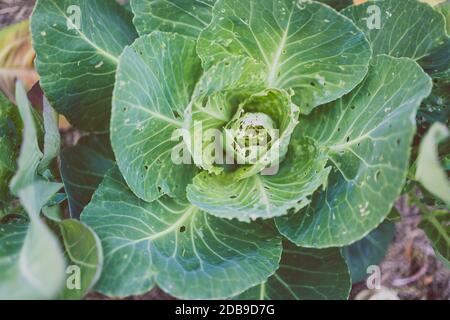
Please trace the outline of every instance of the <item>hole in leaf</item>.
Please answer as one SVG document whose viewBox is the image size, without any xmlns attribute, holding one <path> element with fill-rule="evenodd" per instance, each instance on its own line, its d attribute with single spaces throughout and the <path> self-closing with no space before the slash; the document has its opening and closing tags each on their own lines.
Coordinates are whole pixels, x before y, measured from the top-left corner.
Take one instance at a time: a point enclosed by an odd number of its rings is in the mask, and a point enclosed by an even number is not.
<svg viewBox="0 0 450 320">
<path fill-rule="evenodd" d="M 209 99 L 205 98 L 202 100 L 202 107 L 205 108 L 206 108 L 208 100 Z"/>
<path fill-rule="evenodd" d="M 375 179 L 378 180 L 381 174 L 381 171 L 378 170 L 375 175 Z"/>
<path fill-rule="evenodd" d="M 186 231 L 186 227 L 185 226 L 181 226 L 179 231 L 181 232 L 179 233 L 182 233 Z"/>
<path fill-rule="evenodd" d="M 180 119 L 181 117 L 177 111 L 173 111 L 173 114 L 175 118 Z"/>
</svg>

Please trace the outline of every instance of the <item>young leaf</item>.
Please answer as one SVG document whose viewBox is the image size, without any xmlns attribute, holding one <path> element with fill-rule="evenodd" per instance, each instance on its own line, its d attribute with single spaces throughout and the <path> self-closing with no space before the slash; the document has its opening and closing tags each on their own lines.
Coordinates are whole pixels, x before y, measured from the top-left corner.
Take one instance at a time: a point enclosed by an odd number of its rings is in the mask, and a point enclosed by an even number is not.
<svg viewBox="0 0 450 320">
<path fill-rule="evenodd" d="M 450 137 L 449 129 L 445 126 L 439 123 L 435 123 L 423 139 L 420 146 L 419 153 L 417 161 L 416 178 L 427 190 L 450 206 L 450 183 L 446 173 L 441 166 L 438 154 L 438 145 L 442 142 Z"/>
<path fill-rule="evenodd" d="M 360 282 L 368 277 L 367 268 L 372 265 L 377 265 L 382 261 L 386 253 L 386 251 L 392 240 L 395 232 L 395 223 L 388 221 L 384 221 L 380 226 L 365 237 L 349 246 L 343 247 L 342 250 L 343 255 L 350 269 L 352 281 L 354 283 Z"/>
<path fill-rule="evenodd" d="M 20 190 L 37 180 L 37 169 L 43 156 L 38 144 L 38 136 L 34 118 L 31 106 L 24 88 L 22 84 L 19 81 L 16 86 L 16 98 L 17 104 L 24 127 L 20 155 L 18 159 L 18 167 L 14 177 L 11 181 L 10 186 L 11 192 L 17 197 Z"/>
<path fill-rule="evenodd" d="M 371 55 L 370 47 L 362 32 L 350 21 L 329 7 L 317 2 L 284 0 L 277 2 L 275 7 L 273 0 L 221 0 L 214 6 L 212 23 L 201 33 L 198 43 L 198 52 L 204 63 L 208 67 L 230 56 L 243 55 L 249 56 L 265 64 L 267 86 L 285 89 L 292 89 L 296 92 L 293 101 L 307 114 L 317 106 L 334 100 L 351 91 L 365 76 Z"/>
<path fill-rule="evenodd" d="M 58 122 L 58 115 L 50 105 L 47 99 L 44 96 L 43 103 L 43 113 L 45 134 L 44 137 L 44 152 L 38 168 L 38 173 L 43 174 L 45 170 L 47 170 L 53 160 L 58 156 L 60 149 L 60 138 Z"/>
<path fill-rule="evenodd" d="M 132 8 L 135 15 L 133 21 L 140 35 L 148 34 L 156 30 L 167 32 L 172 32 L 191 37 L 197 38 L 201 31 L 210 23 L 212 15 L 212 9 L 216 0 L 150 0 L 131 0 Z"/>
<path fill-rule="evenodd" d="M 178 298 L 189 299 L 218 299 L 233 296 L 263 281 L 277 269 L 281 253 L 281 240 L 270 231 L 258 224 L 245 224 L 216 218 L 208 215 L 187 202 L 163 197 L 150 203 L 140 200 L 128 188 L 117 168 L 113 168 L 107 175 L 89 204 L 82 213 L 81 220 L 96 231 L 102 243 L 105 257 L 103 272 L 95 289 L 110 296 L 125 296 L 147 292 L 156 284 L 166 292 Z"/>
<path fill-rule="evenodd" d="M 100 241 L 95 233 L 88 227 L 82 223 L 76 220 L 65 220 L 57 224 L 64 244 L 66 258 L 68 261 L 68 271 L 74 272 L 71 274 L 69 273 L 66 285 L 61 296 L 62 299 L 81 299 L 91 290 L 99 278 L 101 272 L 103 261 L 103 253 Z"/>
<path fill-rule="evenodd" d="M 310 203 L 308 198 L 322 185 L 326 182 L 331 168 L 325 168 L 327 158 L 315 145 L 311 140 L 294 137 L 291 142 L 286 158 L 281 164 L 278 172 L 274 175 L 262 175 L 258 174 L 242 180 L 234 179 L 235 173 L 225 173 L 215 176 L 203 172 L 196 176 L 192 185 L 187 186 L 187 194 L 189 201 L 203 210 L 216 216 L 229 219 L 235 218 L 241 221 L 248 222 L 257 218 L 269 218 L 286 214 L 290 211 L 298 210 Z"/>
<path fill-rule="evenodd" d="M 320 147 L 327 148 L 330 162 L 334 167 L 329 176 L 326 190 L 315 194 L 310 205 L 294 214 L 276 220 L 280 232 L 298 245 L 319 248 L 349 245 L 365 236 L 385 219 L 402 189 L 409 165 L 410 146 L 415 132 L 415 115 L 421 102 L 431 91 L 431 80 L 415 62 L 406 58 L 397 58 L 381 55 L 374 59 L 368 75 L 364 82 L 352 93 L 335 102 L 317 109 L 308 117 L 304 118 L 299 127 L 302 134 L 315 140 Z"/>
<path fill-rule="evenodd" d="M 183 142 L 172 138 L 173 132 L 183 126 L 182 116 L 189 103 L 195 85 L 201 74 L 200 61 L 196 54 L 194 41 L 179 35 L 155 32 L 140 38 L 130 47 L 126 48 L 120 59 L 114 93 L 111 126 L 111 142 L 120 169 L 127 183 L 137 196 L 147 201 L 152 201 L 164 194 L 179 197 L 185 197 L 185 188 L 197 171 L 194 166 L 176 165 L 171 158 L 174 147 Z"/>
<path fill-rule="evenodd" d="M 76 146 L 70 147 L 62 150 L 60 168 L 61 176 L 67 195 L 69 204 L 70 216 L 74 218 L 78 218 L 81 212 L 91 199 L 92 195 L 102 180 L 107 171 L 114 166 L 114 157 L 109 140 L 109 135 L 89 135 L 81 139 Z"/>
<path fill-rule="evenodd" d="M 248 290 L 237 297 L 235 299 L 252 300 L 332 300 L 347 299 L 349 295 L 351 287 L 351 281 L 349 272 L 345 261 L 337 248 L 325 249 L 315 249 L 301 248 L 286 242 L 284 246 L 280 267 L 275 274 L 270 277 L 264 282 Z"/>
<path fill-rule="evenodd" d="M 34 47 L 37 53 L 36 66 L 41 78 L 41 85 L 52 106 L 73 124 L 82 129 L 93 131 L 104 131 L 108 129 L 108 122 L 104 119 L 109 119 L 112 94 L 118 58 L 125 46 L 131 44 L 137 35 L 131 20 L 131 15 L 115 1 L 93 0 L 88 1 L 80 0 L 38 0 L 35 7 L 31 21 L 32 34 Z"/>
<path fill-rule="evenodd" d="M 65 265 L 63 256 L 58 241 L 46 226 L 38 219 L 33 219 L 30 223 L 16 222 L 0 225 L 0 299 L 48 299 L 55 298 L 62 287 L 64 282 L 65 272 Z"/>
<path fill-rule="evenodd" d="M 5 298 L 36 299 L 46 299 L 53 298 L 60 290 L 64 281 L 65 261 L 57 239 L 40 219 L 39 215 L 42 209 L 62 186 L 61 184 L 48 182 L 38 176 L 37 169 L 43 156 L 39 148 L 36 126 L 34 120 L 33 113 L 24 88 L 21 82 L 16 83 L 16 99 L 23 124 L 23 135 L 21 151 L 18 161 L 18 169 L 10 184 L 12 193 L 19 197 L 21 204 L 27 212 L 30 222 L 22 236 L 16 236 L 14 230 L 6 229 L 1 224 L 0 231 L 0 296 Z M 15 241 L 11 247 L 9 237 L 15 237 Z"/>
</svg>

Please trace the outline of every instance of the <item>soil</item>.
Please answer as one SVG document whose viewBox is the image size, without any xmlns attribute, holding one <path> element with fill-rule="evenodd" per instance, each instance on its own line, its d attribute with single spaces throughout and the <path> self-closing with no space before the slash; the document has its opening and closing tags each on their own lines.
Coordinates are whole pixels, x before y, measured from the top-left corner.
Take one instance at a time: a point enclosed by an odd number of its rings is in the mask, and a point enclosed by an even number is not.
<svg viewBox="0 0 450 320">
<path fill-rule="evenodd" d="M 28 18 L 32 11 L 34 4 L 35 0 L 0 0 L 0 29 L 10 24 L 21 21 Z"/>
<path fill-rule="evenodd" d="M 418 227 L 420 220 L 420 215 L 418 211 L 405 205 L 405 199 L 401 199 L 397 204 L 402 216 L 402 220 L 396 224 L 396 232 L 394 240 L 390 247 L 384 260 L 380 265 L 381 269 L 384 297 L 412 300 L 450 300 L 450 270 L 446 269 L 436 258 L 433 249 L 423 232 Z M 31 13 L 35 0 L 0 0 L 0 28 L 27 18 Z M 372 292 L 368 292 L 364 283 L 355 284 L 351 293 L 351 299 L 361 299 L 364 295 L 364 300 L 369 296 L 375 297 Z M 158 289 L 156 289 L 145 295 L 126 298 L 132 300 L 165 299 L 173 299 Z M 88 295 L 87 299 L 109 299 L 101 295 L 96 293 Z M 74 134 L 73 129 L 70 134 Z M 69 139 L 74 138 L 70 135 Z"/>
</svg>

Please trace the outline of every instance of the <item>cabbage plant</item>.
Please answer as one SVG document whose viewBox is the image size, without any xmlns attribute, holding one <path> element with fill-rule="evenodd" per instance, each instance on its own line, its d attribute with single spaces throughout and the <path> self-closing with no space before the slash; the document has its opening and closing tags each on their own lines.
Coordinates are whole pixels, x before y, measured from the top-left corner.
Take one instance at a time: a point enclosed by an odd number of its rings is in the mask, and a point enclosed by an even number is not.
<svg viewBox="0 0 450 320">
<path fill-rule="evenodd" d="M 38 0 L 30 23 L 41 86 L 49 103 L 43 118 L 30 116 L 30 106 L 20 89 L 21 115 L 27 127 L 16 127 L 35 150 L 34 167 L 24 165 L 26 148 L 22 147 L 18 169 L 10 185 L 13 197 L 19 197 L 25 221 L 7 223 L 0 233 L 0 252 L 10 253 L 8 270 L 14 270 L 17 254 L 29 249 L 31 233 L 38 228 L 47 236 L 58 263 L 51 268 L 56 275 L 67 265 L 83 265 L 82 284 L 77 295 L 61 288 L 61 280 L 53 281 L 55 289 L 42 297 L 77 298 L 93 290 L 114 298 L 146 293 L 156 286 L 178 299 L 347 299 L 353 282 L 367 278 L 367 261 L 377 265 L 394 233 L 392 208 L 400 195 L 407 192 L 415 195 L 415 204 L 425 209 L 424 227 L 442 261 L 449 261 L 448 202 L 449 189 L 436 142 L 445 139 L 447 123 L 433 130 L 420 148 L 417 143 L 417 111 L 441 116 L 446 106 L 430 111 L 426 99 L 436 94 L 440 103 L 448 97 L 449 44 L 446 4 L 435 8 L 415 0 L 379 0 L 353 6 L 349 1 L 259 0 L 132 0 L 130 7 L 103 0 Z M 51 154 L 51 106 L 86 134 L 76 146 Z M 2 280 L 27 292 L 27 285 L 8 275 L 0 256 L 0 296 L 6 295 Z M 55 217 L 52 209 L 67 198 L 70 220 Z M 12 250 L 1 242 L 17 227 L 23 234 Z M 53 233 L 56 228 L 60 237 L 79 245 L 75 259 L 66 240 L 58 247 Z M 420 194 L 432 192 L 433 204 L 424 204 Z M 59 153 L 59 171 L 49 165 Z M 41 211 L 52 231 L 37 218 Z M 434 152 L 430 160 L 424 156 L 429 146 Z M 428 179 L 431 171 L 440 179 Z M 425 127 L 435 121 L 420 121 Z"/>
</svg>

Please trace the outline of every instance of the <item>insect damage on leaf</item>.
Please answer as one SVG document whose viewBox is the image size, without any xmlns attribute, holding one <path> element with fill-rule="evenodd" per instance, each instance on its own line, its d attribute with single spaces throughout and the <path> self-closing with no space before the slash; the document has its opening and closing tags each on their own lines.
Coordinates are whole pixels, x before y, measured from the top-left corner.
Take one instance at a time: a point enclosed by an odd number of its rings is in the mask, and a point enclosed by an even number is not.
<svg viewBox="0 0 450 320">
<path fill-rule="evenodd" d="M 393 235 L 393 222 L 385 222 L 413 169 L 409 169 L 417 114 L 422 104 L 419 120 L 424 117 L 424 107 L 446 96 L 442 84 L 448 83 L 449 54 L 446 6 L 432 7 L 416 0 L 378 0 L 352 6 L 352 1 L 266 0 L 132 0 L 125 8 L 114 1 L 38 0 L 31 21 L 37 71 L 48 99 L 43 154 L 32 126 L 26 130 L 17 167 L 12 158 L 0 158 L 0 175 L 11 180 L 12 195 L 0 199 L 5 203 L 18 196 L 35 223 L 28 232 L 18 221 L 0 230 L 0 245 L 12 232 L 18 245 L 7 250 L 8 258 L 25 249 L 42 251 L 31 246 L 30 237 L 42 233 L 60 261 L 77 265 L 82 273 L 77 291 L 59 288 L 56 281 L 50 295 L 69 299 L 80 298 L 92 289 L 114 298 L 146 293 L 156 286 L 178 299 L 347 299 L 353 281 L 364 280 L 367 263 L 378 263 Z M 421 224 L 443 260 L 448 259 L 449 245 L 445 214 L 440 211 Z M 449 187 L 437 156 L 430 168 L 422 151 L 416 176 L 426 189 L 445 200 L 446 190 L 440 190 L 426 177 L 439 176 L 439 186 Z M 67 117 L 75 128 L 88 132 L 76 145 L 59 150 L 59 139 L 50 106 Z M 0 114 L 0 147 L 4 150 L 16 150 L 20 142 L 10 129 L 12 113 L 8 109 Z M 48 213 L 60 204 L 53 199 L 62 180 L 71 220 Z M 64 255 L 58 249 L 39 216 L 42 211 L 50 228 L 63 241 Z M 420 151 L 437 148 L 431 131 L 420 143 Z M 23 274 L 4 282 L 0 259 L 0 294 Z M 427 125 L 442 117 L 442 112 L 427 117 Z M 24 292 L 23 297 L 36 297 L 35 291 Z M 55 154 L 60 161 L 59 173 L 54 161 Z M 24 202 L 24 191 L 34 196 Z"/>
</svg>

